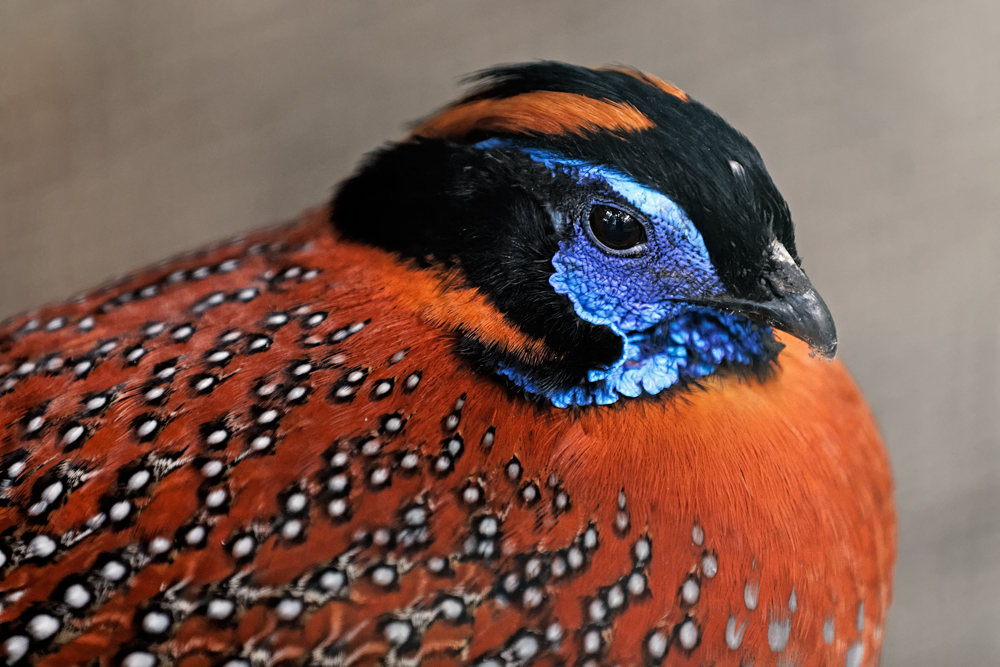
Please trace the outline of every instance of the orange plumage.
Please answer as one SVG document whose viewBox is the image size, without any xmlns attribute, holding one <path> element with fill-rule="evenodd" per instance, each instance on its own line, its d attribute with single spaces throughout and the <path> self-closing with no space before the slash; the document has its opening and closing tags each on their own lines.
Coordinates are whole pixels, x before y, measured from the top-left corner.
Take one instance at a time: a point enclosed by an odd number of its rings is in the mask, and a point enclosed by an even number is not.
<svg viewBox="0 0 1000 667">
<path fill-rule="evenodd" d="M 8 663 L 47 665 L 442 665 L 464 664 L 877 665 L 890 598 L 895 522 L 888 465 L 873 418 L 843 365 L 813 357 L 806 345 L 786 335 L 776 368 L 767 379 L 714 375 L 685 391 L 591 408 L 558 409 L 533 401 L 475 369 L 455 350 L 464 334 L 532 360 L 554 357 L 546 343 L 521 331 L 480 293 L 448 271 L 429 271 L 384 250 L 339 238 L 320 208 L 291 226 L 257 234 L 144 271 L 71 302 L 15 318 L 0 329 L 0 572 L 0 630 Z"/>
</svg>

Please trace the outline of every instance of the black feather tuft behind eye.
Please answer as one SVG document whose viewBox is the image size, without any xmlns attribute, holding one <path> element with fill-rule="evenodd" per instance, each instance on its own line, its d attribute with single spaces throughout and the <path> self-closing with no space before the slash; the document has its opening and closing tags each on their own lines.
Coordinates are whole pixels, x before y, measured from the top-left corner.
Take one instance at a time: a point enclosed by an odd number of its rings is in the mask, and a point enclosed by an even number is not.
<svg viewBox="0 0 1000 667">
<path fill-rule="evenodd" d="M 611 251 L 622 251 L 632 249 L 646 242 L 647 238 L 645 228 L 638 219 L 624 210 L 606 205 L 596 204 L 591 207 L 589 215 L 589 227 L 594 239 Z"/>
</svg>

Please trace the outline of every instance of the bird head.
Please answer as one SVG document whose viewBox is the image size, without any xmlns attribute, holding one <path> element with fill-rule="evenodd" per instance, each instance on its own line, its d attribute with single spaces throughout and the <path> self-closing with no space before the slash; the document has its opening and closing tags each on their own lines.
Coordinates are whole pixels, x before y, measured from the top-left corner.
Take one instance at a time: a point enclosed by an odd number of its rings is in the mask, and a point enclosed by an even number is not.
<svg viewBox="0 0 1000 667">
<path fill-rule="evenodd" d="M 832 316 L 800 266 L 789 210 L 751 143 L 717 115 L 670 84 L 631 69 L 588 69 L 550 61 L 493 68 L 474 76 L 476 86 L 467 96 L 417 125 L 410 136 L 371 155 L 359 171 L 341 186 L 332 204 L 332 219 L 343 238 L 379 246 L 428 270 L 458 273 L 463 284 L 480 292 L 510 325 L 526 336 L 543 342 L 548 353 L 541 359 L 496 346 L 474 325 L 462 327 L 463 349 L 478 359 L 483 368 L 558 406 L 613 403 L 621 398 L 658 394 L 718 372 L 766 374 L 782 347 L 771 333 L 776 328 L 801 339 L 829 359 L 838 345 Z"/>
</svg>

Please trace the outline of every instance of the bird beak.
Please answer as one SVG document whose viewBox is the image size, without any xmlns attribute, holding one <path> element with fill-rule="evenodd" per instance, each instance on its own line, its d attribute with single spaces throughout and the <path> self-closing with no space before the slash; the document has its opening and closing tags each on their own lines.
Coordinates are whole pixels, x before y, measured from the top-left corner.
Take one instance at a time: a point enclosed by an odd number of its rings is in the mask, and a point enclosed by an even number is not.
<svg viewBox="0 0 1000 667">
<path fill-rule="evenodd" d="M 776 240 L 771 243 L 771 259 L 769 267 L 761 277 L 763 283 L 771 294 L 770 298 L 759 300 L 736 299 L 723 295 L 709 298 L 701 302 L 717 308 L 740 315 L 790 334 L 804 341 L 828 360 L 832 360 L 836 355 L 838 340 L 834 321 L 828 308 L 803 271 L 799 268 L 783 245 Z"/>
</svg>

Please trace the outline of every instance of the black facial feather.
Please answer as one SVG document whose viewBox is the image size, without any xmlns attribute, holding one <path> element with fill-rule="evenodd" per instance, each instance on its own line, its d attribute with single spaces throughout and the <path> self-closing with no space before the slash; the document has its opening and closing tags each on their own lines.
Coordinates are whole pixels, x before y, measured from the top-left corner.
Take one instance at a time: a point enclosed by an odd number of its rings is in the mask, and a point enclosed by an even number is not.
<svg viewBox="0 0 1000 667">
<path fill-rule="evenodd" d="M 482 151 L 440 140 L 421 139 L 389 147 L 374 154 L 357 174 L 343 184 L 333 204 L 332 219 L 345 238 L 371 243 L 411 259 L 442 267 L 459 266 L 465 279 L 489 298 L 495 306 L 527 334 L 544 340 L 561 359 L 552 381 L 561 382 L 579 381 L 589 368 L 610 364 L 622 354 L 622 340 L 607 327 L 591 324 L 576 316 L 569 298 L 554 291 L 547 281 L 553 270 L 551 261 L 559 246 L 550 215 L 542 202 L 579 194 L 569 179 L 561 181 L 517 151 Z"/>
</svg>

